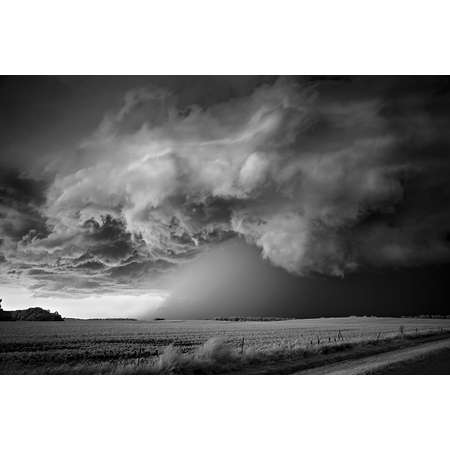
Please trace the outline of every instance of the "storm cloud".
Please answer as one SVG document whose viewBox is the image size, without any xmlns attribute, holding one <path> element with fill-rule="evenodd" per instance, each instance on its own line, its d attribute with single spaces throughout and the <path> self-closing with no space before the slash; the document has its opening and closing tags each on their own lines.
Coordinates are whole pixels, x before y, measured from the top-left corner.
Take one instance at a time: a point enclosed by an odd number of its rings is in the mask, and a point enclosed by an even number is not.
<svg viewBox="0 0 450 450">
<path fill-rule="evenodd" d="M 45 167 L 45 181 L 38 181 L 34 172 L 1 175 L 0 226 L 2 233 L 2 276 L 18 278 L 41 296 L 58 292 L 73 296 L 83 292 L 119 292 L 157 285 L 164 276 L 212 247 L 238 236 L 257 249 L 260 257 L 296 276 L 322 275 L 336 277 L 368 269 L 418 266 L 450 261 L 450 214 L 447 207 L 450 198 L 448 109 L 449 93 L 447 78 L 348 78 L 280 77 L 259 82 L 215 101 L 194 94 L 202 91 L 157 84 L 127 90 L 117 108 L 107 111 L 93 131 L 79 138 L 79 142 Z"/>
</svg>

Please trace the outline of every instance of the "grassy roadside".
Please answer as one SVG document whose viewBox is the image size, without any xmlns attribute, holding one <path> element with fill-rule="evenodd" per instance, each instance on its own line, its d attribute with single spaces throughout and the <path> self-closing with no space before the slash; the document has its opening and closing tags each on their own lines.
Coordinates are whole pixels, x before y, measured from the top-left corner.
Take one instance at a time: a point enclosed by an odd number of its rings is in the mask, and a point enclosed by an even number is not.
<svg viewBox="0 0 450 450">
<path fill-rule="evenodd" d="M 366 371 L 365 374 L 384 375 L 448 375 L 450 372 L 450 348 L 436 350 L 417 357 L 413 359 L 394 363 L 386 365 L 381 368 Z"/>
</svg>

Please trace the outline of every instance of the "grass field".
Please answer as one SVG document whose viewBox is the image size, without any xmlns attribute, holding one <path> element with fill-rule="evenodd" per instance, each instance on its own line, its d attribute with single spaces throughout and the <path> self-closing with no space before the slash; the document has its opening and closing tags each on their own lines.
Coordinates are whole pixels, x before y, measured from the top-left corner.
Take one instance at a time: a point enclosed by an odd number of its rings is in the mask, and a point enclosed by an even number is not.
<svg viewBox="0 0 450 450">
<path fill-rule="evenodd" d="M 349 317 L 351 318 L 330 318 L 259 322 L 230 322 L 213 320 L 151 321 L 68 320 L 63 322 L 0 322 L 0 373 L 222 373 L 236 370 L 243 365 L 301 357 L 305 359 L 308 355 L 343 350 L 357 344 L 385 342 L 400 338 L 406 339 L 433 333 L 450 332 L 450 320 L 442 319 Z"/>
</svg>

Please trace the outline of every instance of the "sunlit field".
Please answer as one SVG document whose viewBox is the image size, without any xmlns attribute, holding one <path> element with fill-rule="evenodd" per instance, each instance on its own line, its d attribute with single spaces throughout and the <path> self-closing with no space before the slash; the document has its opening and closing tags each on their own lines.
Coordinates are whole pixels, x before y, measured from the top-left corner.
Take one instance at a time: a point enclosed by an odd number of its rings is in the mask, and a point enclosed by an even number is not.
<svg viewBox="0 0 450 450">
<path fill-rule="evenodd" d="M 233 371 L 244 365 L 272 360 L 306 357 L 311 354 L 346 349 L 361 343 L 382 343 L 397 339 L 411 339 L 429 334 L 450 332 L 450 319 L 438 319 L 350 317 L 342 318 L 301 319 L 297 320 L 240 322 L 211 320 L 160 320 L 153 321 L 69 320 L 62 322 L 4 322 L 0 324 L 0 373 L 182 373 L 186 371 L 202 372 L 202 366 L 207 374 L 214 367 L 212 372 Z M 195 369 L 187 369 L 189 359 L 196 359 Z"/>
</svg>

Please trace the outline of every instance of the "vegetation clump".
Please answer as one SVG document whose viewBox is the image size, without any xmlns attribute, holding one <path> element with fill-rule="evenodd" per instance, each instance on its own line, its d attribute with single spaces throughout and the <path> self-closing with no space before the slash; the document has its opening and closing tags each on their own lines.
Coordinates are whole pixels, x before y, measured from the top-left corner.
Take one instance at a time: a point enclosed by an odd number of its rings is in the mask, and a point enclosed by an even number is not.
<svg viewBox="0 0 450 450">
<path fill-rule="evenodd" d="M 0 301 L 0 321 L 62 321 L 64 320 L 58 312 L 51 312 L 42 308 L 38 307 L 34 307 L 22 310 L 16 310 L 6 311 L 1 308 L 1 299 Z"/>
</svg>

